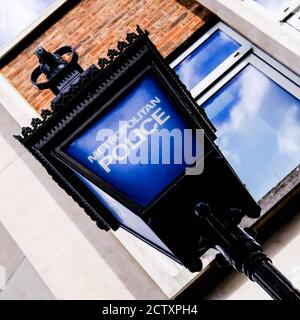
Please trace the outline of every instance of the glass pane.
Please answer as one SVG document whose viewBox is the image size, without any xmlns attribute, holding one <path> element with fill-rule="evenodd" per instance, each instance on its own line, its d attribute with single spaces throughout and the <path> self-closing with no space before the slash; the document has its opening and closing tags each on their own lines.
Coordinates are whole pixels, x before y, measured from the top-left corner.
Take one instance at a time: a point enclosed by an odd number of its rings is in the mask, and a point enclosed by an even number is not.
<svg viewBox="0 0 300 320">
<path fill-rule="evenodd" d="M 158 237 L 152 230 L 143 220 L 126 208 L 119 203 L 99 188 L 79 174 L 74 171 L 75 173 L 100 201 L 113 215 L 119 222 L 119 223 L 141 236 L 145 239 L 151 242 L 163 250 L 167 251 L 168 253 L 172 255 L 172 253 L 169 249 Z"/>
<path fill-rule="evenodd" d="M 3 47 L 7 43 L 11 41 L 19 34 L 23 31 L 32 23 L 45 12 L 48 7 L 58 0 L 0 0 L 0 48 Z"/>
<path fill-rule="evenodd" d="M 171 185 L 176 178 L 183 174 L 187 166 L 193 162 L 193 155 L 188 156 L 186 150 L 195 150 L 196 142 L 192 130 L 185 130 L 191 127 L 178 112 L 171 101 L 152 75 L 148 74 L 141 78 L 140 82 L 117 101 L 110 111 L 104 114 L 64 148 L 64 152 L 72 158 L 76 160 L 123 195 L 144 207 L 150 204 L 163 190 Z M 201 152 L 202 148 L 196 148 Z"/>
<path fill-rule="evenodd" d="M 188 90 L 192 89 L 202 80 L 210 73 L 215 69 L 240 47 L 241 45 L 230 37 L 224 32 L 220 30 L 217 30 L 203 43 L 197 48 L 180 63 L 175 67 L 175 71 L 179 76 L 182 82 L 187 86 Z"/>
<path fill-rule="evenodd" d="M 258 3 L 267 9 L 278 13 L 283 12 L 284 9 L 288 7 L 288 4 L 292 1 L 290 0 L 253 0 Z"/>
<path fill-rule="evenodd" d="M 217 144 L 256 200 L 260 199 L 264 195 L 300 163 L 300 101 L 273 81 L 252 65 L 248 65 L 245 68 L 203 105 L 209 117 L 217 129 Z"/>
</svg>

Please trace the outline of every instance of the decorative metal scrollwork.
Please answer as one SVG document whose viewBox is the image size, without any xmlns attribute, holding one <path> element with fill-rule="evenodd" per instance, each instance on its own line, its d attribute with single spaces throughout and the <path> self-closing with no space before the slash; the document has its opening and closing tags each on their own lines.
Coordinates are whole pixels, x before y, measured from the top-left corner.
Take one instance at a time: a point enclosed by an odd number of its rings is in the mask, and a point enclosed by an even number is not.
<svg viewBox="0 0 300 320">
<path fill-rule="evenodd" d="M 31 124 L 32 127 L 23 127 L 20 135 L 13 136 L 22 143 L 24 139 L 31 135 L 35 130 L 41 126 L 57 111 L 65 106 L 68 101 L 78 94 L 79 91 L 90 82 L 99 71 L 99 70 L 95 65 L 91 65 L 87 70 L 83 71 L 76 77 L 75 71 L 70 73 L 64 77 L 59 85 L 63 85 L 65 82 L 70 83 L 67 90 L 62 90 L 51 102 L 51 110 L 47 109 L 43 109 L 41 112 L 41 118 L 36 118 L 32 119 Z M 135 41 L 141 36 L 148 35 L 148 31 L 143 31 L 138 25 L 136 28 L 136 32 L 127 33 L 126 37 L 126 41 L 117 41 L 117 49 L 109 49 L 107 53 L 107 58 L 98 58 L 98 65 L 101 70 L 105 69 L 109 64 L 117 58 Z M 70 51 L 72 49 L 75 55 L 75 63 L 77 63 L 77 59 L 78 57 L 75 51 L 70 47 L 64 47 L 57 50 L 55 54 L 47 53 L 42 47 L 43 52 L 46 52 L 49 56 L 62 59 L 59 55 L 65 53 L 66 49 Z M 81 70 L 79 64 L 77 70 Z"/>
</svg>

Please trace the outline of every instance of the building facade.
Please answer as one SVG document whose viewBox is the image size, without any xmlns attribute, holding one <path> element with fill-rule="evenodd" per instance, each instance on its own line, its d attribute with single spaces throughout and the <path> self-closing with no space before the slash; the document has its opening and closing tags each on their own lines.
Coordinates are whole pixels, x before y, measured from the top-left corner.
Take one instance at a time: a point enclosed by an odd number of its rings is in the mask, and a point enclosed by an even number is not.
<svg viewBox="0 0 300 320">
<path fill-rule="evenodd" d="M 0 236 L 2 240 L 0 259 L 3 289 L 0 293 L 0 299 L 27 299 L 183 299 L 188 297 L 216 299 L 268 299 L 267 295 L 253 284 L 228 270 L 222 272 L 215 267 L 214 251 L 208 251 L 203 258 L 204 270 L 199 273 L 192 273 L 122 230 L 104 233 L 62 192 L 28 153 L 11 138 L 16 133 L 43 109 L 49 108 L 53 94 L 47 91 L 38 92 L 29 81 L 30 74 L 38 63 L 33 51 L 39 44 L 51 52 L 64 45 L 74 46 L 79 53 L 81 65 L 86 68 L 101 57 L 138 24 L 149 31 L 151 39 L 180 77 L 217 129 L 217 143 L 253 196 L 262 207 L 262 217 L 256 221 L 247 219 L 242 222 L 245 226 L 254 225 L 278 267 L 299 287 L 300 262 L 299 257 L 300 229 L 299 205 L 300 115 L 300 34 L 298 20 L 300 1 L 284 1 L 280 7 L 274 1 L 180 0 L 151 1 L 147 0 L 125 1 L 82 0 L 72 2 L 58 1 L 52 11 L 41 13 L 39 23 L 27 27 L 27 33 L 16 43 L 2 47 L 0 78 L 1 128 L 0 142 L 3 150 L 0 160 Z M 10 14 L 1 13 L 3 29 Z"/>
</svg>

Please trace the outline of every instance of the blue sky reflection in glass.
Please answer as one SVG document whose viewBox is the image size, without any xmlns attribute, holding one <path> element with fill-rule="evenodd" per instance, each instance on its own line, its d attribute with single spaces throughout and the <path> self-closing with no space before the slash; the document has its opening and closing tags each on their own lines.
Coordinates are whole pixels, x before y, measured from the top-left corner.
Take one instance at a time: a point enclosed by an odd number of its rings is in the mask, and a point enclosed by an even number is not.
<svg viewBox="0 0 300 320">
<path fill-rule="evenodd" d="M 195 162 L 195 156 L 201 151 L 191 130 L 185 131 L 191 127 L 177 111 L 169 98 L 152 75 L 147 74 L 140 79 L 138 84 L 116 101 L 114 106 L 86 129 L 73 141 L 65 147 L 64 152 L 90 170 L 124 195 L 143 207 L 148 205 L 167 187 L 182 174 L 187 166 Z M 180 142 L 180 146 L 177 139 L 169 139 L 167 134 L 173 130 L 185 137 Z M 122 135 L 124 126 L 128 131 L 128 135 Z M 159 137 L 167 135 L 167 140 Z M 184 150 L 192 150 L 190 153 Z"/>
<path fill-rule="evenodd" d="M 143 220 L 135 214 L 122 205 L 102 190 L 79 174 L 75 172 L 82 181 L 92 192 L 98 199 L 111 213 L 119 222 L 122 225 L 136 233 L 140 236 L 147 240 L 151 242 L 160 248 L 166 251 L 170 254 L 173 254 L 169 249 Z"/>
<path fill-rule="evenodd" d="M 203 105 L 209 118 L 217 128 L 217 143 L 223 153 L 256 200 L 260 199 L 264 195 L 300 163 L 300 101 L 252 65 L 250 63 Z"/>
<path fill-rule="evenodd" d="M 224 32 L 218 29 L 206 40 L 198 47 L 192 52 L 181 62 L 174 68 L 176 72 L 179 76 L 182 82 L 187 86 L 188 90 L 191 90 L 207 76 L 226 60 L 230 56 L 237 50 L 242 46 L 236 41 L 229 36 Z"/>
</svg>

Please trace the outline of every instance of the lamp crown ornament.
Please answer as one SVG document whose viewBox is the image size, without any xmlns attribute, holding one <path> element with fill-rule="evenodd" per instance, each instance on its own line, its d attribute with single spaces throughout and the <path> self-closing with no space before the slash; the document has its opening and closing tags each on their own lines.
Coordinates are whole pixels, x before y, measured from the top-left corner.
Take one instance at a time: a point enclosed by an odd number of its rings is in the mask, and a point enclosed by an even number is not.
<svg viewBox="0 0 300 320">
<path fill-rule="evenodd" d="M 50 89 L 56 96 L 63 91 L 68 90 L 69 85 L 81 74 L 83 73 L 83 69 L 81 67 L 78 63 L 78 55 L 74 48 L 70 46 L 64 46 L 52 53 L 40 46 L 35 50 L 35 54 L 39 61 L 39 66 L 32 72 L 31 77 L 31 81 L 34 86 L 40 90 Z M 47 80 L 43 82 L 38 81 L 39 77 L 43 74 Z M 64 56 L 68 54 L 72 56 L 68 62 Z"/>
</svg>

